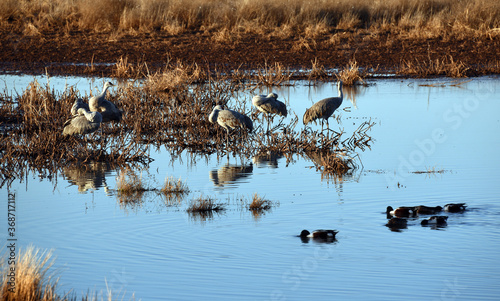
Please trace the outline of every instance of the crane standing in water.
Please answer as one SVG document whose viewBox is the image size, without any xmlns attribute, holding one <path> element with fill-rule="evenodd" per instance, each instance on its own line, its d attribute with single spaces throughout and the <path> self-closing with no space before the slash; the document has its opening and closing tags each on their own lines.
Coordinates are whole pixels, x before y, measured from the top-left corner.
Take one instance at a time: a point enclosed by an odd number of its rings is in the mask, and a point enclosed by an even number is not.
<svg viewBox="0 0 500 301">
<path fill-rule="evenodd" d="M 209 116 L 209 121 L 212 123 L 217 123 L 221 126 L 226 129 L 226 145 L 229 145 L 229 130 L 238 128 L 247 129 L 251 132 L 253 129 L 253 123 L 251 119 L 247 116 L 238 112 L 229 109 L 225 109 L 220 105 L 216 105 L 213 110 Z"/>
<path fill-rule="evenodd" d="M 100 95 L 89 98 L 89 105 L 90 111 L 100 112 L 102 116 L 102 122 L 117 121 L 117 122 L 121 121 L 122 117 L 122 111 L 118 109 L 118 107 L 113 103 L 105 99 L 106 93 L 108 88 L 115 86 L 110 82 L 105 82 L 102 93 Z"/>
<path fill-rule="evenodd" d="M 303 117 L 303 121 L 304 125 L 306 125 L 311 122 L 316 120 L 322 118 L 322 127 L 321 131 L 323 132 L 323 122 L 325 121 L 327 123 L 327 127 L 329 130 L 328 118 L 331 117 L 335 110 L 339 108 L 343 100 L 342 81 L 338 81 L 338 97 L 332 97 L 320 100 L 311 107 L 307 109 Z"/>
<path fill-rule="evenodd" d="M 267 134 L 269 134 L 270 119 L 272 115 L 276 114 L 285 117 L 287 116 L 287 111 L 286 104 L 276 99 L 279 97 L 276 93 L 271 93 L 266 96 L 264 95 L 257 95 L 252 98 L 252 103 L 257 109 L 265 114 L 267 119 Z"/>
<path fill-rule="evenodd" d="M 77 108 L 77 114 L 70 119 L 64 123 L 63 136 L 70 135 L 80 134 L 83 135 L 92 133 L 98 130 L 101 124 L 102 120 L 102 115 L 98 112 L 90 112 L 84 108 Z"/>
</svg>

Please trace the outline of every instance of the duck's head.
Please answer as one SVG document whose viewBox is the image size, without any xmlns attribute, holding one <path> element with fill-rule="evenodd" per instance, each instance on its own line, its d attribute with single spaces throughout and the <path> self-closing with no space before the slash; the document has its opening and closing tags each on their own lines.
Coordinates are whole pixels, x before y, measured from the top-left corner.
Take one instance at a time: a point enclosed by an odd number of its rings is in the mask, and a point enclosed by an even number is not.
<svg viewBox="0 0 500 301">
<path fill-rule="evenodd" d="M 310 232 L 307 230 L 302 230 L 299 236 L 302 238 L 308 237 L 309 234 L 310 236 Z"/>
</svg>

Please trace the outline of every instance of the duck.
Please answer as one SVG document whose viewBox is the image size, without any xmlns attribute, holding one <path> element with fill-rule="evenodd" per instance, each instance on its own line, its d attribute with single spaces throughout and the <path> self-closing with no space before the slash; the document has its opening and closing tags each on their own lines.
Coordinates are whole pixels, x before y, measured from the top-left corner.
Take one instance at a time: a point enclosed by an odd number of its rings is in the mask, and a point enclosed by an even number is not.
<svg viewBox="0 0 500 301">
<path fill-rule="evenodd" d="M 390 219 L 386 225 L 388 227 L 392 229 L 402 229 L 407 228 L 407 219 L 395 217 L 394 217 Z"/>
<path fill-rule="evenodd" d="M 442 226 L 447 224 L 447 220 L 448 216 L 432 216 L 428 219 L 425 219 L 421 221 L 421 225 L 425 226 L 428 225 L 433 225 Z"/>
<path fill-rule="evenodd" d="M 299 236 L 302 240 L 307 242 L 309 238 L 315 239 L 316 240 L 331 241 L 335 240 L 335 236 L 339 232 L 335 230 L 326 230 L 320 229 L 318 230 L 314 230 L 312 233 L 307 230 L 302 230 Z"/>
<path fill-rule="evenodd" d="M 444 210 L 448 212 L 455 213 L 461 212 L 465 211 L 466 207 L 466 203 L 449 203 L 451 204 L 447 204 L 444 206 Z"/>
<path fill-rule="evenodd" d="M 394 216 L 397 217 L 411 217 L 415 216 L 415 212 L 414 207 L 399 207 L 395 209 L 392 208 L 394 207 L 388 206 L 386 210 L 387 216 L 387 218 L 390 218 Z"/>
<path fill-rule="evenodd" d="M 443 209 L 443 207 L 439 206 L 432 207 L 421 205 L 419 206 L 415 206 L 414 209 L 416 214 L 421 215 L 429 215 L 438 213 L 442 211 Z"/>
</svg>

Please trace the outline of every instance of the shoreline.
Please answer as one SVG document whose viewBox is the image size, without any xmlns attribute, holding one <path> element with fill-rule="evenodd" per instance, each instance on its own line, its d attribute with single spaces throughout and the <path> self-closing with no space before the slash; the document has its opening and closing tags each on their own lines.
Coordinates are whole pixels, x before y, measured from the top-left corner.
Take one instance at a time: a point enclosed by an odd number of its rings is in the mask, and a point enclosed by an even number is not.
<svg viewBox="0 0 500 301">
<path fill-rule="evenodd" d="M 384 75 L 390 74 L 400 77 L 433 77 L 438 76 L 465 77 L 500 74 L 500 58 L 498 54 L 500 47 L 500 36 L 477 36 L 471 41 L 467 38 L 451 37 L 410 39 L 402 35 L 386 32 L 371 34 L 366 29 L 322 34 L 313 39 L 298 37 L 271 39 L 267 36 L 250 33 L 242 34 L 223 41 L 214 41 L 214 36 L 206 32 L 194 31 L 173 35 L 161 32 L 122 35 L 76 31 L 67 33 L 47 32 L 32 36 L 3 31 L 0 35 L 0 74 L 13 74 L 18 73 L 32 75 L 48 74 L 53 76 L 68 75 L 138 78 L 164 70 L 171 63 L 195 65 L 206 71 L 241 72 L 260 70 L 278 64 L 289 71 L 314 69 L 331 70 L 344 68 L 353 62 L 370 77 L 369 73 Z M 120 74 L 117 69 L 120 61 L 129 67 L 143 70 L 132 74 Z M 312 79 L 307 72 L 292 72 L 292 79 Z"/>
</svg>

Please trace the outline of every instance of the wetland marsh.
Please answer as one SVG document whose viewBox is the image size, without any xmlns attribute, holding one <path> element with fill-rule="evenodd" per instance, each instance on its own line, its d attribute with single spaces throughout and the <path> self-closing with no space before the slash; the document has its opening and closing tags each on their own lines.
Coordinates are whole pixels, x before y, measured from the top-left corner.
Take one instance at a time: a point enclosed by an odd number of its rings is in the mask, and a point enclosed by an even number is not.
<svg viewBox="0 0 500 301">
<path fill-rule="evenodd" d="M 353 164 L 346 173 L 325 172 L 322 158 L 310 153 L 305 145 L 287 153 L 285 140 L 292 130 L 297 131 L 297 141 L 315 141 L 320 125 L 312 125 L 304 134 L 304 125 L 294 123 L 315 101 L 337 94 L 335 82 L 312 85 L 304 80 L 289 86 L 235 90 L 231 93 L 197 92 L 195 86 L 189 87 L 194 99 L 221 99 L 251 115 L 256 109 L 251 107 L 252 95 L 276 92 L 289 108 L 289 115 L 275 132 L 274 143 L 268 144 L 262 134 L 267 125 L 260 115 L 252 114 L 256 130 L 228 152 L 214 141 L 225 140 L 224 130 L 206 121 L 213 105 L 202 106 L 197 102 L 189 102 L 199 114 L 198 138 L 211 137 L 200 146 L 190 133 L 174 137 L 171 127 L 183 130 L 183 124 L 162 120 L 158 132 L 149 138 L 148 130 L 154 122 L 128 119 L 137 114 L 124 95 L 140 95 L 124 81 L 110 91 L 110 97 L 125 109 L 124 121 L 105 128 L 107 139 L 99 133 L 89 137 L 88 144 L 96 143 L 95 149 L 120 155 L 124 149 L 113 144 L 137 140 L 141 160 L 110 160 L 106 156 L 100 163 L 72 159 L 53 164 L 32 165 L 37 161 L 9 166 L 10 178 L 3 174 L 2 195 L 15 194 L 18 244 L 22 249 L 31 244 L 42 249 L 53 249 L 56 259 L 53 269 L 60 278 L 58 289 L 61 294 L 70 290 L 80 296 L 90 289 L 105 297 L 107 289 L 126 300 L 132 297 L 143 300 L 242 299 L 301 300 L 305 299 L 394 300 L 406 299 L 457 300 L 493 300 L 500 294 L 500 266 L 497 259 L 500 245 L 499 160 L 496 151 L 500 145 L 500 137 L 496 133 L 500 125 L 500 81 L 498 76 L 467 79 L 397 79 L 369 80 L 367 85 L 344 90 L 345 97 L 335 120 L 330 119 L 330 128 L 343 134 L 331 144 L 333 150 L 347 150 L 345 157 L 352 158 Z M 408 220 L 408 228 L 397 232 L 387 229 L 386 206 L 441 205 L 466 202 L 469 208 L 463 213 L 449 213 L 447 227 L 435 229 L 420 226 L 421 217 Z M 74 77 L 49 79 L 51 89 L 60 105 L 69 107 L 73 95 L 100 91 L 104 80 Z M 120 176 L 126 172 L 134 174 L 146 189 L 126 201 L 118 189 Z M 304 229 L 322 229 L 339 230 L 333 243 L 303 242 L 297 235 Z M 7 95 L 22 95 L 33 81 L 33 77 L 3 75 Z M 200 197 L 209 198 L 224 209 L 201 215 L 188 209 Z M 182 194 L 163 194 L 159 192 L 169 177 L 182 180 L 189 190 Z M 365 142 L 349 149 L 348 138 L 367 122 L 371 127 L 365 132 Z M 270 202 L 266 210 L 253 211 L 248 208 L 255 194 Z M 136 133 L 123 140 L 112 140 L 121 130 Z M 159 100 L 146 90 L 141 100 Z M 48 78 L 38 76 L 37 81 L 43 86 Z M 2 222 L 1 233 L 7 233 L 6 224 Z M 186 99 L 178 98 L 178 109 Z M 221 82 L 219 88 L 227 88 L 227 82 Z M 180 148 L 170 140 L 183 142 Z"/>
</svg>

